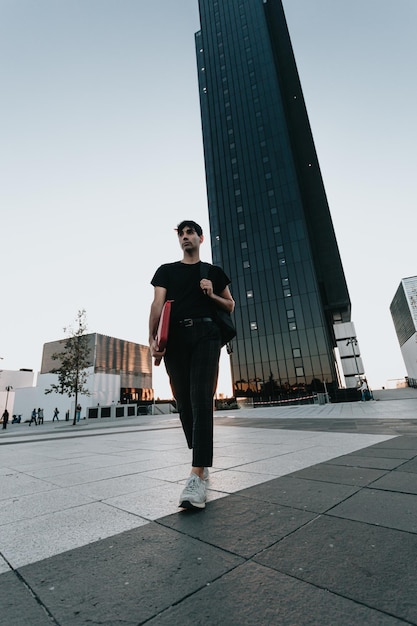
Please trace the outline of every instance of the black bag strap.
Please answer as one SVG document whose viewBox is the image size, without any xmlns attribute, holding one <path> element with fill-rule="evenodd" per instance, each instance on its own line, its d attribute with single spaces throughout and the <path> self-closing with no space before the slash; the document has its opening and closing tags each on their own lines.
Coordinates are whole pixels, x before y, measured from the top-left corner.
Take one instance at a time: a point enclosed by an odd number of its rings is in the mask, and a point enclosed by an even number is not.
<svg viewBox="0 0 417 626">
<path fill-rule="evenodd" d="M 200 279 L 205 279 L 209 277 L 210 267 L 211 269 L 212 265 L 206 262 L 201 261 L 200 264 Z"/>
<path fill-rule="evenodd" d="M 209 273 L 212 266 L 210 263 L 205 262 L 201 261 L 200 264 L 200 280 L 203 279 L 209 278 Z M 233 352 L 233 348 L 232 339 L 225 344 L 227 352 L 229 355 Z"/>
</svg>

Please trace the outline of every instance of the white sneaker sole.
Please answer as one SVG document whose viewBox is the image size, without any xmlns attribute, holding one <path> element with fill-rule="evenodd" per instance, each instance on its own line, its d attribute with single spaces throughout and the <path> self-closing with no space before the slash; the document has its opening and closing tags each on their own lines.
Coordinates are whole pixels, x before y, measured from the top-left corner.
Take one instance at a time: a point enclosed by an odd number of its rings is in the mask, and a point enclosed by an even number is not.
<svg viewBox="0 0 417 626">
<path fill-rule="evenodd" d="M 180 502 L 179 507 L 185 509 L 189 510 L 194 509 L 204 509 L 206 505 L 206 503 L 205 502 L 199 503 L 194 503 L 188 500 L 184 500 Z"/>
</svg>

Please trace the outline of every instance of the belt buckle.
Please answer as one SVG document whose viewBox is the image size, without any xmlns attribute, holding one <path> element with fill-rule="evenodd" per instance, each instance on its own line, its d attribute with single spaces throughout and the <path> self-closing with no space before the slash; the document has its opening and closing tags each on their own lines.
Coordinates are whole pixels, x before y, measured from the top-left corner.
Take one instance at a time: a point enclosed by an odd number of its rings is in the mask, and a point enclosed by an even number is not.
<svg viewBox="0 0 417 626">
<path fill-rule="evenodd" d="M 183 326 L 185 327 L 189 327 L 193 326 L 193 319 L 189 318 L 183 320 Z"/>
</svg>

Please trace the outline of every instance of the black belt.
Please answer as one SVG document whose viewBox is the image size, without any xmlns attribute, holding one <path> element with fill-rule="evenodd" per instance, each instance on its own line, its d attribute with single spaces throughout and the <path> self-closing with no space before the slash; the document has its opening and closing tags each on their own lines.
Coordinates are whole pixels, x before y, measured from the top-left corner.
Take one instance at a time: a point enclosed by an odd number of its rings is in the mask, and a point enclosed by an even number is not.
<svg viewBox="0 0 417 626">
<path fill-rule="evenodd" d="M 203 317 L 199 318 L 189 318 L 182 320 L 178 322 L 180 326 L 185 327 L 190 327 L 194 325 L 196 323 L 211 322 L 214 320 L 210 317 Z"/>
</svg>

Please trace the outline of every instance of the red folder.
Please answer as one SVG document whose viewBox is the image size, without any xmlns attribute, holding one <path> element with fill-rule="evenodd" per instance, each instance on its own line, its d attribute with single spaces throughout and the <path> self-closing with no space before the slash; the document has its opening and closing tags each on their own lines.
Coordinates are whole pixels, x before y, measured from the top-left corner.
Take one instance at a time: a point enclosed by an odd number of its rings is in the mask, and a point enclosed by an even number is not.
<svg viewBox="0 0 417 626">
<path fill-rule="evenodd" d="M 156 338 L 156 344 L 159 351 L 163 351 L 166 347 L 168 339 L 169 328 L 171 309 L 171 305 L 174 300 L 167 300 L 164 305 L 161 314 L 158 326 Z M 157 367 L 161 363 L 161 358 L 155 358 L 154 363 Z"/>
</svg>

